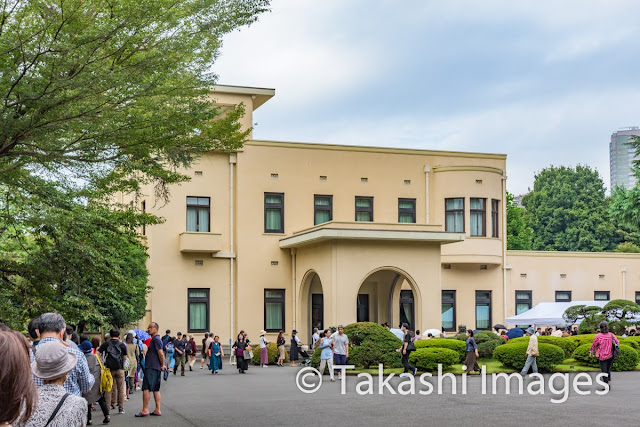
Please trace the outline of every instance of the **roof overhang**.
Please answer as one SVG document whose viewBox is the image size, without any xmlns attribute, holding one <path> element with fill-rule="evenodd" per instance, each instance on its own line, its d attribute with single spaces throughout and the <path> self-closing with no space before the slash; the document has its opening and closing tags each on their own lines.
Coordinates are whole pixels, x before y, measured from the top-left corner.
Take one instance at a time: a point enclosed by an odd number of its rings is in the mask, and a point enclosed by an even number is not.
<svg viewBox="0 0 640 427">
<path fill-rule="evenodd" d="M 300 247 L 332 240 L 354 241 L 385 241 L 408 242 L 438 243 L 443 244 L 464 241 L 465 237 L 464 233 L 456 233 L 436 231 L 418 231 L 396 230 L 364 229 L 332 228 L 321 228 L 310 231 L 285 238 L 280 240 L 280 249 L 296 248 Z"/>
<path fill-rule="evenodd" d="M 213 93 L 222 93 L 242 95 L 251 95 L 253 99 L 253 109 L 254 111 L 275 95 L 275 89 L 250 87 L 226 85 L 215 85 L 211 88 Z"/>
</svg>

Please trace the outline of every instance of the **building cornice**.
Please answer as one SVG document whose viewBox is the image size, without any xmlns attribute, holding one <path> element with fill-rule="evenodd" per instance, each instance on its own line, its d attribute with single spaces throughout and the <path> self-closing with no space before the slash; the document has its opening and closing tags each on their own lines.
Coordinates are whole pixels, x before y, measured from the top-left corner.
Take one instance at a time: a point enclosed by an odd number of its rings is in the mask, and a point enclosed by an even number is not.
<svg viewBox="0 0 640 427">
<path fill-rule="evenodd" d="M 531 251 L 507 250 L 507 256 L 538 257 L 554 257 L 559 258 L 563 257 L 570 258 L 572 257 L 577 258 L 610 258 L 633 259 L 640 259 L 640 253 L 607 252 L 589 252 L 567 251 Z"/>
<path fill-rule="evenodd" d="M 469 152 L 443 151 L 384 147 L 362 146 L 331 144 L 296 142 L 273 141 L 261 140 L 251 140 L 244 143 L 245 145 L 256 146 L 301 149 L 308 149 L 338 151 L 365 152 L 391 154 L 453 157 L 472 158 L 487 159 L 506 160 L 506 154 L 479 153 Z"/>
<path fill-rule="evenodd" d="M 499 168 L 492 167 L 486 166 L 436 166 L 432 168 L 434 173 L 443 172 L 449 172 L 453 171 L 458 172 L 462 171 L 485 172 L 493 173 L 501 175 L 504 175 L 504 170 Z"/>
</svg>

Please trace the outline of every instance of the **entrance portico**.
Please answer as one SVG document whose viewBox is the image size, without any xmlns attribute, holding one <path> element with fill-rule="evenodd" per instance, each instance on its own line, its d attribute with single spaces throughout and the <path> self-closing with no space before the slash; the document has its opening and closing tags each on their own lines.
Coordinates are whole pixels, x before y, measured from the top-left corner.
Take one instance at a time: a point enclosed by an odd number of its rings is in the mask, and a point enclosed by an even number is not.
<svg viewBox="0 0 640 427">
<path fill-rule="evenodd" d="M 439 226 L 406 224 L 340 223 L 331 222 L 302 231 L 280 241 L 280 249 L 291 249 L 292 265 L 294 328 L 299 330 L 302 340 L 308 343 L 314 323 L 321 319 L 321 328 L 356 322 L 359 316 L 378 323 L 388 322 L 393 326 L 403 320 L 420 329 L 428 325 L 437 327 L 441 322 L 441 245 L 465 240 L 463 234 L 438 231 Z"/>
</svg>

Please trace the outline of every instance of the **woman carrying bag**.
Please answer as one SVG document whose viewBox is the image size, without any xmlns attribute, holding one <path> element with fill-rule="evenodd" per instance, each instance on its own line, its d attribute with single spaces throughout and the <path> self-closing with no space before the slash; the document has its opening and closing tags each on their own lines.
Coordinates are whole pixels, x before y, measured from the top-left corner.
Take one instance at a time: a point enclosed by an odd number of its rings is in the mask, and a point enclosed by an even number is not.
<svg viewBox="0 0 640 427">
<path fill-rule="evenodd" d="M 247 351 L 248 346 L 243 333 L 242 332 L 238 334 L 236 342 L 232 346 L 235 352 L 237 362 L 238 372 L 243 374 L 247 369 L 248 361 L 245 357 L 245 350 Z"/>
</svg>

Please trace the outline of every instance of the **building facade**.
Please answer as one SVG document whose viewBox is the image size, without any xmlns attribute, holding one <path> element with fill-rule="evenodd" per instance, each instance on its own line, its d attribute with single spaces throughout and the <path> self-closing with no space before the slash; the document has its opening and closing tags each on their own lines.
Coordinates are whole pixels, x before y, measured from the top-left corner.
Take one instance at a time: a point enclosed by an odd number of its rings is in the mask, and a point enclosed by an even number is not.
<svg viewBox="0 0 640 427">
<path fill-rule="evenodd" d="M 359 321 L 386 322 L 393 326 L 406 321 L 414 329 L 442 328 L 454 332 L 460 325 L 483 330 L 539 302 L 567 298 L 579 299 L 602 298 L 606 291 L 609 298 L 640 298 L 640 259 L 637 255 L 512 252 L 506 250 L 506 155 L 251 140 L 239 152 L 207 154 L 187 172 L 192 181 L 171 188 L 171 201 L 164 205 L 154 202 L 150 188 L 141 202 L 147 211 L 166 218 L 164 223 L 144 229 L 149 248 L 150 292 L 147 315 L 141 322 L 157 321 L 161 328 L 197 334 L 213 331 L 225 342 L 243 329 L 255 338 L 263 328 L 274 338 L 278 331 L 297 329 L 303 342 L 308 342 L 313 327 L 327 327 Z M 253 111 L 275 94 L 273 90 L 218 85 L 214 95 L 221 106 L 243 102 L 247 108 L 244 125 L 251 126 Z"/>
<path fill-rule="evenodd" d="M 637 127 L 631 127 L 628 129 L 617 131 L 611 135 L 610 147 L 610 185 L 612 190 L 617 186 L 621 186 L 627 189 L 633 188 L 638 181 L 632 171 L 634 160 L 638 160 L 634 149 L 629 144 L 631 136 L 640 136 L 640 129 Z"/>
</svg>

